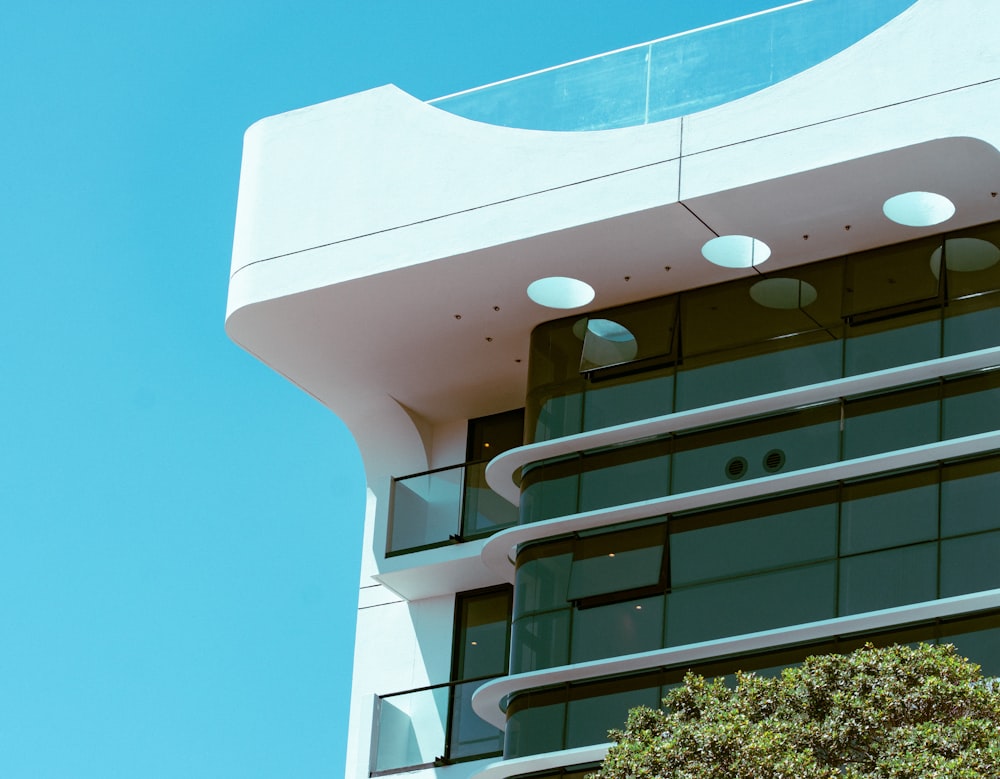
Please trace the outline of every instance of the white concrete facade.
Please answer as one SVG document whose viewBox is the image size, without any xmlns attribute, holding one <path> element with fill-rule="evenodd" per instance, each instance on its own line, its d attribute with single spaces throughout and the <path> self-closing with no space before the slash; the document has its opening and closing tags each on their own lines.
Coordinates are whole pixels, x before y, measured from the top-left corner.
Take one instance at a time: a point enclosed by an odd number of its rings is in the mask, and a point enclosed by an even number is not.
<svg viewBox="0 0 1000 779">
<path fill-rule="evenodd" d="M 262 120 L 245 137 L 226 325 L 231 338 L 338 414 L 354 433 L 364 459 L 369 491 L 360 589 L 347 777 L 369 776 L 374 697 L 450 680 L 454 594 L 514 580 L 508 543 L 501 536 L 386 557 L 391 478 L 464 462 L 467 420 L 524 405 L 530 331 L 560 314 L 529 302 L 524 289 L 540 276 L 572 276 L 588 282 L 598 294 L 584 312 L 712 284 L 755 272 L 716 267 L 701 259 L 701 246 L 716 234 L 758 236 L 774 250 L 766 269 L 789 267 L 1000 219 L 1000 53 L 995 44 L 1000 4 L 975 0 L 920 0 L 884 27 L 818 66 L 760 92 L 690 116 L 625 129 L 556 134 L 479 124 L 444 112 L 388 86 Z M 499 761 L 494 759 L 421 769 L 419 776 L 498 778 L 585 762 L 601 752 L 598 744 L 583 753 Z M 880 209 L 887 197 L 912 190 L 940 192 L 956 204 L 956 215 L 944 226 L 913 228 L 889 222 Z M 539 457 L 527 446 L 490 465 L 491 486 L 516 503 L 511 477 L 516 465 Z M 555 454 L 643 435 L 625 430 L 542 444 Z M 484 691 L 474 704 L 490 720 L 502 725 L 497 696 Z M 991 439 L 967 443 L 964 452 L 997 448 Z M 993 354 L 978 358 L 985 368 L 1000 362 Z"/>
</svg>

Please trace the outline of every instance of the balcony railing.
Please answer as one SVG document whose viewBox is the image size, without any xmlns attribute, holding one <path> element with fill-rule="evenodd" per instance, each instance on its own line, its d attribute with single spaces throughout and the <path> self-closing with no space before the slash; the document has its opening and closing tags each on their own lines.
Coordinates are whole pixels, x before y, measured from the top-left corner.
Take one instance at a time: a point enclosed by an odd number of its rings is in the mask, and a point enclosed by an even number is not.
<svg viewBox="0 0 1000 779">
<path fill-rule="evenodd" d="M 517 523 L 517 508 L 487 486 L 485 475 L 486 459 L 393 479 L 386 554 L 391 555 L 411 552 L 483 537 Z"/>
<path fill-rule="evenodd" d="M 485 722 L 474 713 L 471 704 L 472 693 L 485 682 L 496 677 L 491 676 L 457 682 L 453 682 L 380 696 L 376 700 L 374 737 L 372 741 L 371 772 L 373 776 L 499 755 L 503 748 L 503 731 Z"/>
</svg>

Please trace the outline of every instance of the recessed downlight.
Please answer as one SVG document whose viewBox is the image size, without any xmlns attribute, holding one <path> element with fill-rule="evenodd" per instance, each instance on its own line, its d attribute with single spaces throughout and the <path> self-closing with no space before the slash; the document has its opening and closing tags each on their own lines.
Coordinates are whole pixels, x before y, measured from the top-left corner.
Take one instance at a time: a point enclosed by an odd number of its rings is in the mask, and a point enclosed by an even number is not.
<svg viewBox="0 0 1000 779">
<path fill-rule="evenodd" d="M 761 306 L 773 309 L 794 309 L 806 307 L 816 301 L 818 294 L 814 286 L 806 282 L 792 278 L 768 278 L 759 281 L 752 285 L 749 291 L 750 297 Z"/>
<path fill-rule="evenodd" d="M 533 302 L 546 307 L 560 309 L 574 309 L 588 304 L 595 298 L 595 291 L 590 285 L 580 280 L 568 277 L 546 277 L 532 282 L 527 289 L 527 294 Z"/>
<path fill-rule="evenodd" d="M 888 219 L 904 226 L 919 227 L 937 225 L 951 218 L 955 212 L 955 206 L 947 197 L 933 192 L 914 191 L 900 194 L 886 200 L 883 206 L 883 212 Z"/>
<path fill-rule="evenodd" d="M 768 259 L 772 253 L 770 247 L 762 241 L 753 237 L 741 235 L 724 235 L 712 239 L 704 244 L 701 251 L 706 260 L 720 266 L 730 268 L 749 268 L 759 265 Z"/>
</svg>

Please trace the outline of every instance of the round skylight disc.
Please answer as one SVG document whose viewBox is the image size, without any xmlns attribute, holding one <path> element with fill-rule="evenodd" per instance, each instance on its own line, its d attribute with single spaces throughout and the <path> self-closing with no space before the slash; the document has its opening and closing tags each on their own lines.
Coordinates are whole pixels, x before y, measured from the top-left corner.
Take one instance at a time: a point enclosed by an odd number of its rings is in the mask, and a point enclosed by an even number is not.
<svg viewBox="0 0 1000 779">
<path fill-rule="evenodd" d="M 888 219 L 905 226 L 920 227 L 936 225 L 948 220 L 955 214 L 955 205 L 946 197 L 937 193 L 918 191 L 914 191 L 897 195 L 886 200 L 883 206 L 883 212 Z"/>
<path fill-rule="evenodd" d="M 817 290 L 809 283 L 793 278 L 768 278 L 757 282 L 751 286 L 749 293 L 752 299 L 761 306 L 773 309 L 790 309 L 803 308 L 815 302 L 818 296 Z"/>
<path fill-rule="evenodd" d="M 986 240 L 968 237 L 948 239 L 945 246 L 947 253 L 947 270 L 962 272 L 971 272 L 985 270 L 997 264 L 1000 259 L 1000 248 Z M 930 266 L 935 277 L 939 277 L 941 262 L 942 250 L 939 246 L 930 256 Z"/>
<path fill-rule="evenodd" d="M 712 239 L 704 244 L 701 251 L 704 257 L 711 262 L 722 267 L 733 268 L 749 268 L 759 265 L 768 259 L 771 254 L 771 249 L 764 242 L 750 236 L 736 235 L 724 235 Z"/>
<path fill-rule="evenodd" d="M 588 304 L 595 298 L 595 291 L 590 285 L 580 280 L 568 277 L 546 277 L 532 282 L 527 289 L 527 293 L 530 299 L 540 305 L 551 308 L 562 309 L 574 309 Z"/>
</svg>

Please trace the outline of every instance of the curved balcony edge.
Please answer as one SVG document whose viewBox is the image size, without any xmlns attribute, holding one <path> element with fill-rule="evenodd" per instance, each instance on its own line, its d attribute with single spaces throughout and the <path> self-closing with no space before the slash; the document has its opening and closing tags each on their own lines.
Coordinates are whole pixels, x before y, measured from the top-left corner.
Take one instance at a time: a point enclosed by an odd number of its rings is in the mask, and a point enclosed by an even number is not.
<svg viewBox="0 0 1000 779">
<path fill-rule="evenodd" d="M 501 779 L 571 766 L 603 761 L 612 743 L 575 748 L 504 760 L 489 764 L 485 768 L 473 775 L 470 779 Z"/>
<path fill-rule="evenodd" d="M 730 422 L 832 400 L 842 397 L 889 389 L 959 373 L 993 367 L 1000 361 L 1000 346 L 960 354 L 804 386 L 674 413 L 535 443 L 509 450 L 493 459 L 486 467 L 486 478 L 491 489 L 515 505 L 519 505 L 521 493 L 513 475 L 526 465 L 546 459 L 573 454 L 595 448 L 622 444 L 655 436 Z"/>
<path fill-rule="evenodd" d="M 502 677 L 480 686 L 472 696 L 472 706 L 477 715 L 494 726 L 502 728 L 506 726 L 506 717 L 499 704 L 511 694 L 535 688 L 698 661 L 744 654 L 767 649 L 775 649 L 848 634 L 856 634 L 1000 608 L 1000 588 L 991 590 L 813 622 L 792 627 L 779 628 L 612 658 L 585 662 Z"/>
<path fill-rule="evenodd" d="M 793 491 L 930 464 L 934 462 L 983 454 L 1000 448 L 1000 430 L 981 433 L 798 470 L 737 483 L 715 486 L 668 496 L 579 513 L 519 526 L 502 531 L 488 539 L 481 549 L 481 558 L 486 567 L 513 583 L 514 554 L 518 545 L 531 541 L 578 531 L 613 525 L 666 514 L 710 507 L 727 503 L 754 499 L 777 493 Z"/>
</svg>

